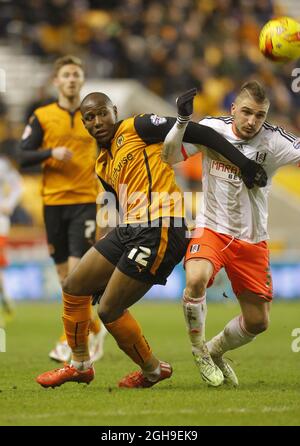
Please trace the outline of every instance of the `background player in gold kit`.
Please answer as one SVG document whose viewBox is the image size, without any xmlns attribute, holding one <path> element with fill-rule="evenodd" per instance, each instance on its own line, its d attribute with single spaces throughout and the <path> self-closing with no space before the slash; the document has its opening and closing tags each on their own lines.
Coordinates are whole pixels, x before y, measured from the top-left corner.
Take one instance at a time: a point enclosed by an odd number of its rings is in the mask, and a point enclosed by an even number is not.
<svg viewBox="0 0 300 446">
<path fill-rule="evenodd" d="M 69 272 L 73 270 L 84 253 L 94 244 L 96 225 L 96 206 L 97 184 L 94 172 L 94 166 L 97 154 L 97 148 L 95 142 L 83 126 L 79 109 L 80 99 L 80 91 L 84 82 L 84 72 L 81 60 L 73 56 L 65 56 L 55 61 L 53 82 L 58 91 L 58 101 L 36 109 L 24 131 L 21 144 L 22 150 L 22 165 L 27 166 L 42 163 L 43 175 L 42 195 L 44 206 L 44 218 L 50 255 L 54 260 L 61 284 Z M 95 336 L 91 336 L 91 352 L 94 360 L 99 359 L 103 352 L 103 337 L 106 330 L 100 326 L 98 318 L 92 322 L 90 329 Z M 49 355 L 52 359 L 63 362 L 69 359 L 70 351 L 64 334 Z"/>
<path fill-rule="evenodd" d="M 88 131 L 97 141 L 100 151 L 96 166 L 96 172 L 104 188 L 116 198 L 123 212 L 123 222 L 88 251 L 64 282 L 63 289 L 64 310 L 63 317 L 68 342 L 73 351 L 71 365 L 41 374 L 36 381 L 44 387 L 55 387 L 69 381 L 89 383 L 95 376 L 89 353 L 87 338 L 91 316 L 91 296 L 97 292 L 101 294 L 98 312 L 101 319 L 120 347 L 142 369 L 125 376 L 119 383 L 120 387 L 140 388 L 150 387 L 162 380 L 170 377 L 172 373 L 171 365 L 156 358 L 143 335 L 140 326 L 127 309 L 137 301 L 155 284 L 165 284 L 169 275 L 185 253 L 188 242 L 185 225 L 181 191 L 176 184 L 173 169 L 161 161 L 162 142 L 175 121 L 175 118 L 161 118 L 155 115 L 141 115 L 118 122 L 116 108 L 104 93 L 92 93 L 85 97 L 81 105 L 83 121 Z M 225 156 L 239 167 L 249 187 L 255 184 L 264 186 L 266 182 L 265 172 L 260 166 L 245 157 L 214 130 L 191 122 L 187 128 L 184 141 L 207 145 Z M 158 199 L 157 193 L 174 198 L 167 211 L 163 212 L 164 202 Z M 180 116 L 190 116 L 184 102 L 178 102 Z M 185 98 L 189 105 L 196 92 L 194 88 Z M 137 200 L 140 204 L 138 216 L 136 210 Z M 131 199 L 135 193 L 136 200 Z"/>
</svg>

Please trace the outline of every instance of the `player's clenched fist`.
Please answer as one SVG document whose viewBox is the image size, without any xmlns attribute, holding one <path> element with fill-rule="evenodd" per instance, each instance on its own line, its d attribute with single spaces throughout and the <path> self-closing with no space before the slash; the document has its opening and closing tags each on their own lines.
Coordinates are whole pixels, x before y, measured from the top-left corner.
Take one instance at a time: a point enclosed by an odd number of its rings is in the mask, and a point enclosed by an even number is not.
<svg viewBox="0 0 300 446">
<path fill-rule="evenodd" d="M 189 117 L 192 115 L 193 111 L 193 100 L 197 93 L 197 88 L 193 88 L 189 90 L 180 95 L 176 100 L 177 108 L 178 115 L 182 117 Z"/>
</svg>

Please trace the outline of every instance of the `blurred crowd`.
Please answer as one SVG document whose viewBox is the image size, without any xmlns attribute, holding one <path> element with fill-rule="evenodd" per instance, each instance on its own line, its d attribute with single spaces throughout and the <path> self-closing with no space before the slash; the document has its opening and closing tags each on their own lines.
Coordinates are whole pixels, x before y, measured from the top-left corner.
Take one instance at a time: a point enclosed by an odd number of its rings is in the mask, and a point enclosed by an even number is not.
<svg viewBox="0 0 300 446">
<path fill-rule="evenodd" d="M 300 134 L 300 96 L 291 90 L 293 63 L 280 65 L 267 61 L 258 51 L 258 34 L 264 23 L 273 17 L 285 14 L 284 3 L 277 0 L 83 0 L 0 0 L 0 40 L 21 49 L 22 53 L 38 56 L 44 61 L 51 62 L 60 55 L 71 53 L 81 57 L 85 62 L 88 77 L 109 78 L 134 78 L 174 105 L 178 93 L 195 86 L 199 92 L 195 100 L 195 120 L 205 115 L 227 114 L 234 96 L 243 82 L 251 78 L 259 80 L 265 85 L 271 101 L 271 122 L 279 123 L 290 130 Z M 9 123 L 5 123 L 6 105 L 3 96 L 0 100 L 0 151 L 11 150 L 17 140 L 18 130 L 11 129 Z M 24 114 L 24 122 L 39 101 L 47 101 L 47 91 L 41 89 L 39 98 L 34 98 Z M 193 172 L 194 162 L 186 174 L 199 180 L 200 170 Z"/>
<path fill-rule="evenodd" d="M 63 54 L 73 53 L 85 59 L 89 76 L 115 78 L 135 78 L 160 95 L 173 103 L 178 93 L 195 85 L 200 91 L 195 105 L 198 115 L 226 112 L 236 91 L 246 78 L 255 77 L 261 80 L 268 88 L 274 114 L 289 115 L 297 129 L 300 124 L 300 118 L 298 114 L 299 96 L 291 93 L 291 65 L 278 66 L 265 60 L 258 50 L 258 35 L 263 24 L 271 18 L 286 13 L 275 0 L 243 0 L 95 0 L 5 0 L 0 3 L 0 37 L 22 46 L 23 52 L 35 55 L 49 61 Z"/>
</svg>

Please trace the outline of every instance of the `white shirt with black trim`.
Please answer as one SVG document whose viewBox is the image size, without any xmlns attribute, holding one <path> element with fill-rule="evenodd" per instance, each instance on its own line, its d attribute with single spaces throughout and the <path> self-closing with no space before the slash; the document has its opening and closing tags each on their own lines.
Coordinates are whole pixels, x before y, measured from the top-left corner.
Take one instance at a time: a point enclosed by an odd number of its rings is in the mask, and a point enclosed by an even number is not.
<svg viewBox="0 0 300 446">
<path fill-rule="evenodd" d="M 266 187 L 262 188 L 255 187 L 249 191 L 240 178 L 239 169 L 220 155 L 208 149 L 204 149 L 203 160 L 203 181 L 204 205 L 196 220 L 197 226 L 209 228 L 217 232 L 230 235 L 250 243 L 258 243 L 269 238 L 267 230 L 268 210 L 268 195 L 270 190 L 272 178 L 280 167 L 290 164 L 300 165 L 300 139 L 294 135 L 280 128 L 265 122 L 257 135 L 250 140 L 239 139 L 232 130 L 233 117 L 208 117 L 200 121 L 201 124 L 211 127 L 223 136 L 247 157 L 261 164 L 267 172 L 268 178 L 268 183 Z M 184 143 L 184 149 L 189 156 L 196 152 L 192 145 Z"/>
</svg>

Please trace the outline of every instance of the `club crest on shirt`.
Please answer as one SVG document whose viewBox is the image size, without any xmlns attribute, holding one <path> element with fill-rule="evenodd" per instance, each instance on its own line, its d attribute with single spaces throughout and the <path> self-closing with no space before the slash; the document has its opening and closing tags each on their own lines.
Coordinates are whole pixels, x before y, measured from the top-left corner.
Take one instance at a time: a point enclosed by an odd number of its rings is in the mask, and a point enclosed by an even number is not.
<svg viewBox="0 0 300 446">
<path fill-rule="evenodd" d="M 124 139 L 125 139 L 123 135 L 121 135 L 117 138 L 116 143 L 117 147 L 119 148 L 123 145 L 124 141 Z"/>
<path fill-rule="evenodd" d="M 198 244 L 194 244 L 192 245 L 191 245 L 190 249 L 190 253 L 194 254 L 195 253 L 199 252 L 200 250 L 200 246 L 202 246 Z"/>
<path fill-rule="evenodd" d="M 265 160 L 267 155 L 267 152 L 257 152 L 256 155 L 256 161 L 258 164 L 262 164 Z"/>
<path fill-rule="evenodd" d="M 158 126 L 166 123 L 167 121 L 168 120 L 164 117 L 160 117 L 154 114 L 150 116 L 150 119 L 153 125 Z"/>
</svg>

